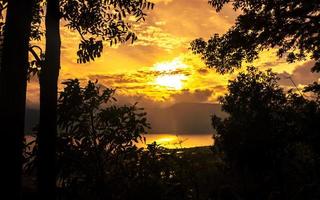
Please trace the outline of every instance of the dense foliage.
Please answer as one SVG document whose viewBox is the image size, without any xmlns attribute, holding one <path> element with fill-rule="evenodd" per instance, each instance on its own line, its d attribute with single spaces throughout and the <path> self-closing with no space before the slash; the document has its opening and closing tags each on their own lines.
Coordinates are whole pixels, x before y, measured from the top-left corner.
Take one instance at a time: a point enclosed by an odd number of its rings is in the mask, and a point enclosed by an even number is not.
<svg viewBox="0 0 320 200">
<path fill-rule="evenodd" d="M 144 112 L 135 106 L 117 106 L 112 103 L 114 90 L 108 89 L 101 90 L 95 83 L 91 82 L 84 88 L 80 87 L 79 80 L 70 80 L 65 82 L 66 86 L 58 101 L 58 123 L 60 130 L 58 145 L 58 168 L 60 172 L 58 176 L 61 187 L 71 193 L 69 196 L 75 199 L 104 198 L 111 198 L 113 194 L 128 194 L 123 192 L 126 180 L 130 175 L 126 168 L 132 168 L 137 155 L 137 149 L 133 143 L 143 139 L 141 134 L 146 133 L 147 124 Z"/>
<path fill-rule="evenodd" d="M 320 88 L 318 83 L 311 84 L 298 94 L 293 91 L 286 92 L 279 86 L 276 74 L 271 71 L 262 72 L 253 67 L 249 67 L 246 72 L 241 73 L 228 84 L 228 94 L 220 98 L 223 111 L 229 114 L 226 118 L 212 117 L 212 126 L 218 132 L 214 136 L 215 142 L 212 153 L 208 148 L 180 149 L 168 150 L 154 143 L 148 145 L 145 149 L 136 147 L 138 142 L 144 142 L 143 136 L 149 127 L 145 112 L 135 104 L 119 106 L 113 96 L 116 90 L 105 88 L 96 82 L 90 82 L 83 87 L 77 79 L 64 82 L 65 87 L 58 99 L 58 133 L 56 151 L 57 163 L 57 178 L 58 198 L 63 199 L 120 199 L 191 200 L 208 199 L 221 200 L 240 199 L 320 199 L 320 148 L 318 144 L 320 140 L 318 128 L 320 121 Z M 316 62 L 313 71 L 319 72 L 319 40 L 319 11 L 320 5 L 317 0 L 303 1 L 287 0 L 283 1 L 225 0 L 209 0 L 210 4 L 219 12 L 226 3 L 232 3 L 234 9 L 242 11 L 235 24 L 224 36 L 215 35 L 206 42 L 202 38 L 192 42 L 191 47 L 194 52 L 201 55 L 209 67 L 213 67 L 222 73 L 231 72 L 240 66 L 243 61 L 252 61 L 257 58 L 259 51 L 270 48 L 278 48 L 278 57 L 286 56 L 290 63 L 310 56 Z M 145 15 L 144 10 L 153 8 L 153 4 L 145 0 L 108 0 L 104 1 L 86 0 L 61 0 L 59 6 L 59 21 L 61 16 L 65 21 L 69 29 L 79 32 L 81 40 L 77 54 L 79 63 L 89 62 L 100 56 L 103 49 L 102 41 L 108 41 L 111 45 L 137 38 L 132 30 L 130 17 L 138 21 L 143 20 Z M 34 4 L 31 37 L 37 40 L 41 39 L 41 18 L 43 14 L 43 1 L 39 0 Z M 37 152 L 39 145 L 32 141 L 33 151 L 28 150 L 24 152 L 24 172 L 31 172 L 39 158 Z M 40 56 L 34 51 L 40 47 L 31 46 L 30 50 L 36 59 L 31 63 L 34 74 L 41 68 L 44 57 L 41 51 Z M 0 3 L 0 16 L 5 9 L 7 0 Z M 46 169 L 54 174 L 55 170 Z"/>
<path fill-rule="evenodd" d="M 320 141 L 318 126 L 320 122 L 320 105 L 318 101 L 314 100 L 309 100 L 301 96 L 290 91 L 286 93 L 281 89 L 277 83 L 278 77 L 270 71 L 265 72 L 261 72 L 250 66 L 246 73 L 240 73 L 235 80 L 229 82 L 228 89 L 229 93 L 220 99 L 222 105 L 222 109 L 230 115 L 224 120 L 214 115 L 212 121 L 213 127 L 217 130 L 215 150 L 222 150 L 225 154 L 225 158 L 239 178 L 238 188 L 246 199 L 266 199 L 271 195 L 276 195 L 282 199 L 291 199 L 300 195 L 305 196 L 308 190 L 311 192 L 306 199 L 315 198 L 319 198 L 319 188 L 314 186 L 319 185 L 319 166 L 320 150 L 317 143 Z M 239 188 L 243 182 L 243 188 Z"/>
<path fill-rule="evenodd" d="M 58 105 L 59 116 L 58 120 L 59 132 L 57 153 L 58 161 L 58 178 L 59 198 L 64 199 L 155 199 L 163 200 L 173 199 L 213 199 L 217 200 L 236 199 L 316 199 L 320 197 L 319 181 L 320 151 L 318 143 L 320 135 L 316 129 L 320 121 L 320 105 L 317 99 L 308 99 L 291 91 L 285 92 L 279 87 L 277 75 L 270 71 L 262 72 L 253 67 L 249 67 L 246 72 L 240 73 L 235 80 L 231 81 L 228 86 L 229 93 L 220 99 L 224 111 L 228 113 L 228 117 L 223 119 L 213 116 L 212 120 L 213 126 L 217 131 L 212 153 L 207 147 L 188 149 L 180 149 L 168 150 L 154 143 L 150 144 L 145 149 L 136 147 L 137 142 L 143 142 L 143 135 L 149 126 L 146 120 L 146 114 L 135 105 L 119 106 L 113 96 L 114 90 L 100 87 L 97 82 L 90 82 L 85 87 L 81 87 L 79 80 L 69 80 L 63 83 L 67 86 L 60 94 Z M 25 170 L 37 160 L 33 158 L 26 161 Z"/>
<path fill-rule="evenodd" d="M 150 144 L 145 148 L 138 148 L 136 144 L 145 142 L 143 136 L 149 126 L 146 120 L 146 113 L 135 104 L 119 106 L 113 96 L 115 91 L 101 86 L 96 82 L 90 82 L 83 88 L 78 80 L 69 80 L 63 83 L 67 86 L 60 94 L 58 102 L 58 117 L 59 131 L 57 151 L 58 170 L 57 177 L 58 196 L 62 199 L 124 199 L 148 199 L 163 200 L 206 199 L 212 195 L 212 190 L 222 187 L 215 180 L 224 180 L 219 171 L 224 167 L 224 163 L 215 157 L 209 148 L 182 149 L 168 150 L 155 143 Z M 26 174 L 31 174 L 31 179 L 37 159 L 37 145 L 35 140 L 26 145 L 24 170 Z"/>
<path fill-rule="evenodd" d="M 81 37 L 81 41 L 77 53 L 79 63 L 85 63 L 95 59 L 96 57 L 100 57 L 103 49 L 103 41 L 109 41 L 110 46 L 125 42 L 129 40 L 133 42 L 138 38 L 132 28 L 133 21 L 138 22 L 142 20 L 144 21 L 146 16 L 145 10 L 149 10 L 154 8 L 154 4 L 146 0 L 107 0 L 103 1 L 89 0 L 84 1 L 74 0 L 62 0 L 60 3 L 60 7 L 61 17 L 67 22 L 66 26 L 70 29 L 79 33 Z"/>
<path fill-rule="evenodd" d="M 320 72 L 320 31 L 320 11 L 320 4 L 318 0 L 285 0 L 281 1 L 277 0 L 264 0 L 260 1 L 252 0 L 237 0 L 233 1 L 227 0 L 208 0 L 209 4 L 213 6 L 219 12 L 225 4 L 232 3 L 235 10 L 239 10 L 242 12 L 237 19 L 235 25 L 226 33 L 221 36 L 217 34 L 210 38 L 207 42 L 200 38 L 195 40 L 191 43 L 191 48 L 195 53 L 200 54 L 208 66 L 217 69 L 217 71 L 223 73 L 232 72 L 235 68 L 239 68 L 244 60 L 250 62 L 257 58 L 260 51 L 271 48 L 278 48 L 277 53 L 279 57 L 287 57 L 288 62 L 292 62 L 310 57 L 316 62 L 312 70 Z"/>
</svg>

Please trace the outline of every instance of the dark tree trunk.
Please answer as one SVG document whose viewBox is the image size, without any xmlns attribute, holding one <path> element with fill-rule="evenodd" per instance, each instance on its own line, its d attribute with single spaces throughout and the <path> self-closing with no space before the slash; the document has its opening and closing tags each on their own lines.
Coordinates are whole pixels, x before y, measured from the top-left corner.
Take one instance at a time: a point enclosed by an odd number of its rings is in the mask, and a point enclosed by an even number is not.
<svg viewBox="0 0 320 200">
<path fill-rule="evenodd" d="M 1 196 L 5 198 L 14 199 L 21 199 L 22 154 L 24 131 L 24 123 L 26 96 L 26 81 L 28 65 L 28 50 L 31 25 L 32 7 L 32 0 L 9 0 L 8 4 L 6 20 L 2 49 L 0 72 L 0 114 L 1 145 L 2 149 L 0 150 L 3 155 L 1 158 L 2 174 L 1 179 L 3 183 Z"/>
<path fill-rule="evenodd" d="M 51 200 L 56 199 L 56 147 L 57 125 L 57 86 L 60 67 L 60 44 L 61 46 L 59 27 L 60 18 L 59 9 L 59 0 L 47 0 L 47 10 L 45 22 L 46 26 L 46 39 L 45 62 L 40 75 L 40 119 L 38 139 L 39 150 L 38 179 L 40 195 L 41 199 Z"/>
</svg>

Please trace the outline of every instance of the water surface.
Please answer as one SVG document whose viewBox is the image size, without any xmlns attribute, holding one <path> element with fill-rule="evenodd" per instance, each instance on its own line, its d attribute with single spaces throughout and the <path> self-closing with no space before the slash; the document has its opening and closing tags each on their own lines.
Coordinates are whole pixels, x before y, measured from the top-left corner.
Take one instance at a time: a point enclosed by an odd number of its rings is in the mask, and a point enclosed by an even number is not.
<svg viewBox="0 0 320 200">
<path fill-rule="evenodd" d="M 137 146 L 144 147 L 148 144 L 153 143 L 154 141 L 163 146 L 167 148 L 187 148 L 199 146 L 208 146 L 213 145 L 213 143 L 212 134 L 187 134 L 189 135 L 183 134 L 177 134 L 179 135 L 167 133 L 162 133 L 164 134 L 147 134 L 143 136 L 146 138 L 146 144 L 140 143 Z"/>
</svg>

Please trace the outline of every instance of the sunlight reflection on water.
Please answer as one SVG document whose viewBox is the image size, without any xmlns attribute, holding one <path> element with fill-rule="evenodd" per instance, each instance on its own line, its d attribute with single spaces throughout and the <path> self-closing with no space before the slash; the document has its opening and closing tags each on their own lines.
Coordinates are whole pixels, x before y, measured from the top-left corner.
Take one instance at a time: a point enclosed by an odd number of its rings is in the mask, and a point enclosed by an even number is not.
<svg viewBox="0 0 320 200">
<path fill-rule="evenodd" d="M 208 146 L 213 145 L 213 143 L 212 134 L 191 135 L 178 134 L 180 135 L 170 134 L 147 134 L 143 136 L 146 138 L 146 145 L 140 142 L 138 145 L 140 147 L 146 147 L 147 144 L 153 143 L 154 141 L 163 146 L 167 148 L 187 148 L 199 146 Z"/>
</svg>

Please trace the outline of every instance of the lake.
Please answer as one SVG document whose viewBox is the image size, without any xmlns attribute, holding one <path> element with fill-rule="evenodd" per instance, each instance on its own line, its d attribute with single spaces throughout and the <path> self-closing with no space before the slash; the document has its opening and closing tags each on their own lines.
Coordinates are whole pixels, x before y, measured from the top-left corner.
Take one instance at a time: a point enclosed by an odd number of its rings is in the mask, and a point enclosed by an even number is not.
<svg viewBox="0 0 320 200">
<path fill-rule="evenodd" d="M 146 144 L 140 143 L 139 142 L 138 146 L 143 147 L 155 141 L 156 142 L 161 145 L 167 148 L 182 148 L 180 147 L 187 148 L 199 146 L 208 146 L 213 145 L 213 141 L 212 136 L 214 134 L 178 134 L 180 135 L 165 133 L 163 134 L 148 134 L 144 135 L 146 139 Z"/>
</svg>

